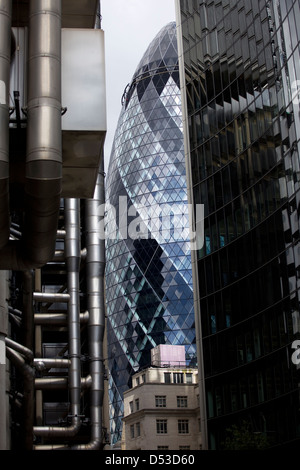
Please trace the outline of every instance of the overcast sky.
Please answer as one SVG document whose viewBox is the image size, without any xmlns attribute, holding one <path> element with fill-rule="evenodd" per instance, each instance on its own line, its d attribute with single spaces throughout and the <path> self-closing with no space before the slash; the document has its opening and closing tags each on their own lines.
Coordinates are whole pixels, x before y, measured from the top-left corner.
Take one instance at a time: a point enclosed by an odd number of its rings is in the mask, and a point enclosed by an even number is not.
<svg viewBox="0 0 300 470">
<path fill-rule="evenodd" d="M 174 0 L 101 0 L 102 28 L 105 32 L 106 70 L 107 112 L 107 133 L 105 147 L 105 156 L 106 172 L 118 118 L 121 110 L 121 100 L 125 87 L 131 80 L 137 66 L 148 46 L 159 30 L 169 22 L 175 20 L 175 4 Z"/>
</svg>

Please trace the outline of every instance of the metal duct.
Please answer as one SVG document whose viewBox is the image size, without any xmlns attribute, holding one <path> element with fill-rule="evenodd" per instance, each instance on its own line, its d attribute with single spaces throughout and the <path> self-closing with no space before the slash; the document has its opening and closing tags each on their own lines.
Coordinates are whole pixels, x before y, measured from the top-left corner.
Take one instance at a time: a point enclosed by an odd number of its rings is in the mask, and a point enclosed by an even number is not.
<svg viewBox="0 0 300 470">
<path fill-rule="evenodd" d="M 10 71 L 11 36 L 12 0 L 0 0 L 0 250 L 7 244 L 9 237 L 9 153 L 9 93 Z"/>
<path fill-rule="evenodd" d="M 61 0 L 30 0 L 29 23 L 28 91 L 27 116 L 27 145 L 25 187 L 25 224 L 22 241 L 10 241 L 0 252 L 0 269 L 25 270 L 42 266 L 52 259 L 54 254 L 61 193 L 62 179 L 61 89 Z M 9 3 L 2 0 L 1 5 L 8 7 Z"/>
<path fill-rule="evenodd" d="M 36 436 L 49 437 L 59 436 L 66 437 L 73 437 L 78 433 L 81 424 L 80 419 L 81 372 L 81 353 L 80 330 L 79 288 L 79 273 L 81 256 L 80 251 L 80 203 L 78 199 L 65 199 L 65 226 L 66 230 L 65 241 L 65 250 L 68 279 L 68 293 L 69 291 L 68 308 L 69 360 L 70 360 L 69 371 L 69 391 L 70 395 L 72 424 L 66 427 L 52 426 L 42 426 L 34 427 L 34 432 Z"/>
<path fill-rule="evenodd" d="M 88 304 L 89 318 L 88 327 L 89 341 L 90 373 L 92 380 L 90 392 L 91 434 L 91 440 L 88 445 L 74 446 L 71 448 L 77 450 L 99 450 L 103 444 L 102 431 L 103 396 L 104 394 L 103 343 L 105 320 L 104 295 L 105 246 L 105 241 L 99 238 L 98 223 L 99 216 L 98 213 L 99 206 L 105 202 L 104 184 L 103 157 L 102 162 L 101 170 L 98 175 L 94 198 L 86 201 L 86 227 L 87 231 L 86 238 L 87 255 L 86 259 Z"/>
</svg>

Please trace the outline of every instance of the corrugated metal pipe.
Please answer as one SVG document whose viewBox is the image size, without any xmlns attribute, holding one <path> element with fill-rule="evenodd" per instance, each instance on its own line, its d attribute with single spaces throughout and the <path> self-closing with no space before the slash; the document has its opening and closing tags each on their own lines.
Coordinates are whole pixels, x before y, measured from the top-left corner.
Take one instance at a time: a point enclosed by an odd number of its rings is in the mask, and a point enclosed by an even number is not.
<svg viewBox="0 0 300 470">
<path fill-rule="evenodd" d="M 52 259 L 54 254 L 62 184 L 62 146 L 61 123 L 61 0 L 30 0 L 29 19 L 28 85 L 27 120 L 27 145 L 25 179 L 25 220 L 22 240 L 10 240 L 5 247 L 0 250 L 0 269 L 26 270 L 43 266 Z M 4 12 L 11 2 L 0 0 L 2 7 L 2 21 L 5 16 Z M 5 151 L 0 158 L 7 158 Z M 1 38 L 4 33 L 0 24 Z M 0 166 L 6 168 L 5 161 Z M 3 22 L 5 30 L 8 26 Z"/>
<path fill-rule="evenodd" d="M 68 342 L 69 362 L 69 390 L 71 407 L 70 412 L 71 422 L 71 426 L 40 426 L 34 427 L 34 435 L 42 437 L 72 437 L 77 434 L 81 426 L 80 413 L 81 379 L 81 352 L 80 329 L 79 286 L 79 273 L 81 256 L 80 253 L 80 201 L 77 199 L 65 199 L 65 226 L 66 230 L 65 241 L 66 260 L 68 280 L 68 291 L 69 295 L 68 308 L 68 331 L 69 337 Z M 45 449 L 45 446 L 35 446 L 36 449 Z"/>
<path fill-rule="evenodd" d="M 6 245 L 9 237 L 9 229 L 10 225 L 9 220 L 9 93 L 10 71 L 11 36 L 12 0 L 0 0 L 0 249 Z"/>
</svg>

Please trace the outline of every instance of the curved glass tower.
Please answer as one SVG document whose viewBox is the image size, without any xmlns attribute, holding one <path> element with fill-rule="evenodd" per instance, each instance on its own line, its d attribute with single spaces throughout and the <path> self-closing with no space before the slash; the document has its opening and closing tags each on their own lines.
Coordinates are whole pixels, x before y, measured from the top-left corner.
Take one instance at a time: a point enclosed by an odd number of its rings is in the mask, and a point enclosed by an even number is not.
<svg viewBox="0 0 300 470">
<path fill-rule="evenodd" d="M 121 428 L 123 412 L 123 393 L 131 384 L 131 375 L 141 368 L 150 365 L 150 350 L 158 344 L 185 345 L 187 362 L 195 364 L 196 358 L 191 261 L 188 222 L 188 213 L 179 80 L 176 23 L 170 23 L 160 31 L 148 47 L 124 93 L 121 112 L 112 150 L 106 186 L 107 196 L 106 241 L 106 279 L 108 348 L 109 364 L 109 393 L 112 443 L 121 438 Z"/>
<path fill-rule="evenodd" d="M 300 63 L 299 31 L 300 9 L 298 0 L 237 2 L 221 1 L 199 2 L 179 0 L 181 20 L 183 56 L 187 105 L 183 121 L 187 123 L 191 185 L 194 201 L 205 205 L 205 243 L 195 258 L 198 298 L 197 314 L 200 320 L 199 338 L 202 350 L 205 405 L 208 449 L 222 449 L 226 440 L 226 429 L 246 421 L 255 435 L 263 436 L 267 446 L 299 446 L 300 433 L 299 394 L 299 355 L 295 354 L 300 334 L 299 311 L 300 288 L 299 211 L 300 194 L 299 177 L 300 133 L 299 107 Z"/>
</svg>

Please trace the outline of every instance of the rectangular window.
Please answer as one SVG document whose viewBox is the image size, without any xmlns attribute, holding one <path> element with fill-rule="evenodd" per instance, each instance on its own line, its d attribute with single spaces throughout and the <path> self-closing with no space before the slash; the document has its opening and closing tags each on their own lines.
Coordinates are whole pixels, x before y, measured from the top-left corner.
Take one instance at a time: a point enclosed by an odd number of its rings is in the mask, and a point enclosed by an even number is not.
<svg viewBox="0 0 300 470">
<path fill-rule="evenodd" d="M 135 407 L 136 411 L 139 411 L 139 399 L 136 399 L 135 402 Z"/>
<path fill-rule="evenodd" d="M 186 408 L 188 406 L 187 401 L 187 396 L 177 396 L 177 407 L 182 408 Z"/>
<path fill-rule="evenodd" d="M 171 382 L 171 373 L 167 372 L 165 373 L 164 374 L 164 379 L 165 383 L 166 383 L 170 384 Z"/>
<path fill-rule="evenodd" d="M 167 420 L 165 419 L 160 419 L 156 420 L 156 430 L 157 434 L 166 434 L 167 432 Z"/>
<path fill-rule="evenodd" d="M 183 373 L 173 373 L 173 382 L 176 383 L 184 383 L 183 378 Z"/>
<path fill-rule="evenodd" d="M 155 406 L 158 407 L 166 407 L 166 396 L 155 396 Z"/>
<path fill-rule="evenodd" d="M 134 437 L 134 425 L 130 425 L 130 435 L 133 440 Z"/>
<path fill-rule="evenodd" d="M 142 376 L 142 382 L 145 383 L 146 381 L 146 376 L 144 373 Z"/>
<path fill-rule="evenodd" d="M 133 401 L 129 402 L 130 413 L 134 412 L 133 411 Z"/>
<path fill-rule="evenodd" d="M 138 423 L 140 422 L 136 423 L 136 436 L 139 437 L 140 435 L 140 423 Z"/>
<path fill-rule="evenodd" d="M 188 434 L 189 432 L 189 421 L 187 420 L 178 420 L 178 433 L 181 434 Z"/>
<path fill-rule="evenodd" d="M 193 375 L 191 373 L 187 373 L 186 376 L 186 383 L 188 384 L 193 383 Z"/>
<path fill-rule="evenodd" d="M 138 386 L 140 383 L 140 377 L 137 377 L 136 380 L 136 385 Z"/>
</svg>

